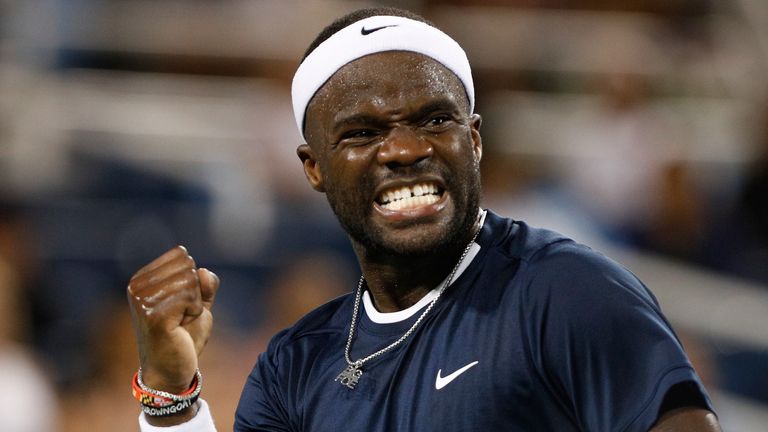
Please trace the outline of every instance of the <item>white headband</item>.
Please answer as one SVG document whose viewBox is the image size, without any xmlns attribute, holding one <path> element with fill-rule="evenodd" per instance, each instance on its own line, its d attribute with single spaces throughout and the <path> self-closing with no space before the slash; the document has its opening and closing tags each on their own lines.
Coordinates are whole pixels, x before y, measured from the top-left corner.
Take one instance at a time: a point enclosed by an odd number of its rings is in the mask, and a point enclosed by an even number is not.
<svg viewBox="0 0 768 432">
<path fill-rule="evenodd" d="M 471 112 L 474 108 L 474 89 L 470 66 L 466 54 L 456 41 L 441 31 L 425 23 L 402 17 L 392 16 L 375 16 L 358 21 L 335 33 L 312 51 L 300 65 L 294 76 L 292 86 L 292 99 L 295 118 L 299 132 L 303 136 L 303 126 L 306 109 L 311 99 L 324 83 L 343 66 L 355 60 L 370 54 L 388 51 L 410 51 L 425 55 L 437 61 L 453 72 L 463 82 L 468 98 Z"/>
</svg>

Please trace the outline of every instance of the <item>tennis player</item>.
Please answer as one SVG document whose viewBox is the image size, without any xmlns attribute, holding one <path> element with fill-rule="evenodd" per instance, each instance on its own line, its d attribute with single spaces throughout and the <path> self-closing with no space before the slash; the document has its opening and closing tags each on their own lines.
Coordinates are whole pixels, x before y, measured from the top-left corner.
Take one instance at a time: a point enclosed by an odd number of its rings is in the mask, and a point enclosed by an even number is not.
<svg viewBox="0 0 768 432">
<path fill-rule="evenodd" d="M 470 66 L 464 51 L 453 39 L 419 16 L 402 10 L 376 8 L 357 11 L 334 22 L 311 44 L 293 79 L 292 94 L 296 123 L 306 141 L 297 150 L 310 186 L 326 195 L 359 260 L 362 276 L 351 292 L 320 307 L 274 337 L 245 382 L 234 425 L 234 431 L 720 431 L 709 397 L 653 295 L 631 272 L 606 257 L 559 234 L 500 216 L 480 206 L 481 117 L 474 112 L 474 89 Z M 215 431 L 207 403 L 201 396 L 204 371 L 198 371 L 198 358 L 212 330 L 211 309 L 220 280 L 210 271 L 198 267 L 183 247 L 174 248 L 137 272 L 127 288 L 140 350 L 140 369 L 133 380 L 133 392 L 141 405 L 141 431 Z"/>
</svg>

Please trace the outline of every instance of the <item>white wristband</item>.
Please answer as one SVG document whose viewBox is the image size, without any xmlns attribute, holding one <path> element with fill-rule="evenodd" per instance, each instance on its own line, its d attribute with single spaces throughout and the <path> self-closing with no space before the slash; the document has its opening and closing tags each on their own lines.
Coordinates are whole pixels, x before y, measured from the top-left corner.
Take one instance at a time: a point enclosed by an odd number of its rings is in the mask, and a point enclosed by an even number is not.
<svg viewBox="0 0 768 432">
<path fill-rule="evenodd" d="M 145 414 L 142 412 L 139 416 L 139 424 L 141 432 L 216 432 L 214 422 L 207 403 L 202 399 L 198 399 L 200 407 L 194 418 L 184 423 L 179 425 L 164 427 L 150 425 L 147 421 Z"/>
</svg>

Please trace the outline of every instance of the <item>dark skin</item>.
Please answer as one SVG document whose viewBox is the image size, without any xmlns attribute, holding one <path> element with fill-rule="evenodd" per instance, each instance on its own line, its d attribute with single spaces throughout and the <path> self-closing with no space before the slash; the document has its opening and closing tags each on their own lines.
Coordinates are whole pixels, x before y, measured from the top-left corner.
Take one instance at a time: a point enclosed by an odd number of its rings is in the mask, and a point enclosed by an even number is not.
<svg viewBox="0 0 768 432">
<path fill-rule="evenodd" d="M 413 305 L 448 275 L 474 233 L 479 206 L 479 163 L 482 153 L 479 115 L 470 113 L 467 99 L 459 79 L 437 62 L 415 53 L 385 52 L 361 58 L 343 67 L 318 91 L 307 109 L 305 132 L 308 144 L 299 146 L 297 152 L 310 185 L 326 195 L 340 222 L 349 235 L 377 309 L 384 312 L 398 311 Z M 151 387 L 177 393 L 186 390 L 192 380 L 199 356 L 210 334 L 212 319 L 210 311 L 219 282 L 213 273 L 197 267 L 185 249 L 178 246 L 140 270 L 131 280 L 128 290 L 146 383 Z M 665 412 L 651 431 L 720 431 L 717 421 L 711 412 L 693 407 L 685 407 Z M 437 190 L 436 200 L 397 210 L 387 207 L 382 198 L 387 192 L 418 184 L 430 184 Z M 196 415 L 197 406 L 176 416 L 148 419 L 153 425 L 166 426 L 183 423 Z"/>
<path fill-rule="evenodd" d="M 309 144 L 300 146 L 297 151 L 310 184 L 317 190 L 325 193 L 338 218 L 348 232 L 376 306 L 384 312 L 401 310 L 415 303 L 444 279 L 452 268 L 472 235 L 479 204 L 479 163 L 482 152 L 479 115 L 470 114 L 466 96 L 458 78 L 441 65 L 419 54 L 400 52 L 388 52 L 364 57 L 340 69 L 314 97 L 308 108 L 305 133 Z M 383 209 L 377 202 L 382 192 L 398 187 L 428 182 L 437 185 L 441 191 L 439 202 L 395 212 Z"/>
<path fill-rule="evenodd" d="M 713 413 L 707 410 L 695 407 L 685 407 L 666 411 L 659 419 L 655 425 L 651 428 L 650 432 L 721 432 L 722 430 L 717 419 Z"/>
</svg>

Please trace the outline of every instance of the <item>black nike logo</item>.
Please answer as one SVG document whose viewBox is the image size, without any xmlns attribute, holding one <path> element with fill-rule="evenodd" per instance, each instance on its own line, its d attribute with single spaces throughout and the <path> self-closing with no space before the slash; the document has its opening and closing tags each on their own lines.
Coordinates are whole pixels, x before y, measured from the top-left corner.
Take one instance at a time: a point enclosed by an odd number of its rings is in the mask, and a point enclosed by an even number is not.
<svg viewBox="0 0 768 432">
<path fill-rule="evenodd" d="M 386 25 L 384 26 L 376 27 L 371 29 L 367 29 L 363 26 L 361 30 L 361 34 L 364 35 L 368 35 L 379 30 L 389 27 L 395 27 L 399 25 Z"/>
</svg>

